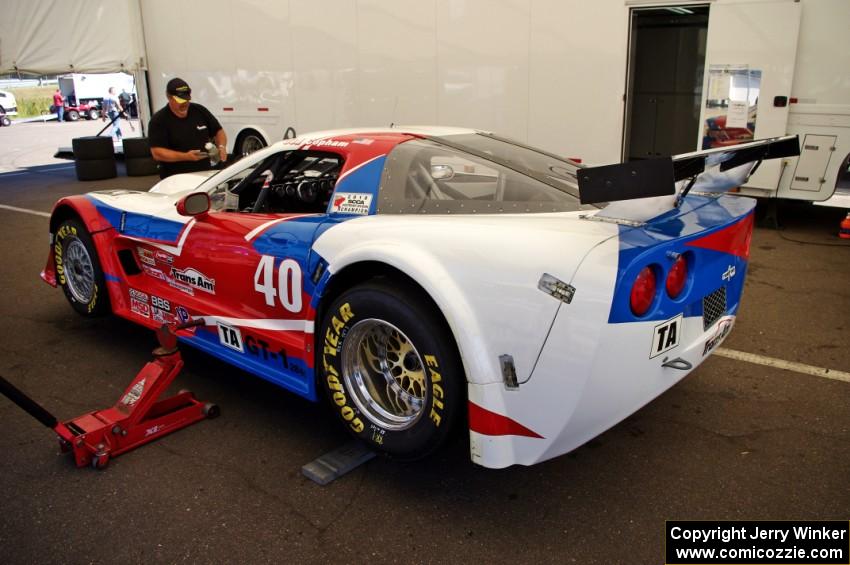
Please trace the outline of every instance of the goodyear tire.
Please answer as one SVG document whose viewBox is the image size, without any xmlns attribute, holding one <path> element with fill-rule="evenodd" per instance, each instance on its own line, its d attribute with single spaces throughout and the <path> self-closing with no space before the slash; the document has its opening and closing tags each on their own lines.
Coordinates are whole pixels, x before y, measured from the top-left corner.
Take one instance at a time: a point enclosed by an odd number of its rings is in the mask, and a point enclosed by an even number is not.
<svg viewBox="0 0 850 565">
<path fill-rule="evenodd" d="M 72 148 L 75 159 L 80 160 L 89 160 L 114 159 L 114 149 L 111 137 L 92 136 L 72 138 Z"/>
<path fill-rule="evenodd" d="M 148 138 L 143 137 L 141 138 L 129 138 L 123 139 L 123 152 L 126 159 L 145 158 L 151 158 L 151 153 Z"/>
<path fill-rule="evenodd" d="M 87 317 L 102 316 L 110 311 L 104 276 L 94 244 L 84 225 L 78 219 L 68 219 L 60 224 L 54 236 L 53 249 L 57 283 L 61 286 L 71 306 L 80 314 Z"/>
<path fill-rule="evenodd" d="M 422 458 L 438 448 L 447 438 L 464 404 L 462 385 L 465 380 L 457 349 L 446 324 L 409 291 L 400 290 L 383 283 L 367 283 L 348 290 L 334 301 L 323 318 L 321 329 L 323 344 L 317 352 L 320 381 L 336 414 L 351 433 L 374 449 L 404 459 Z"/>
<path fill-rule="evenodd" d="M 87 160 L 75 159 L 75 169 L 78 180 L 85 181 L 100 180 L 114 178 L 117 176 L 117 167 L 114 159 L 111 157 L 107 159 Z"/>
<path fill-rule="evenodd" d="M 125 161 L 126 171 L 128 176 L 142 176 L 155 175 L 159 174 L 158 163 L 150 157 L 142 157 L 138 158 L 127 158 Z"/>
</svg>

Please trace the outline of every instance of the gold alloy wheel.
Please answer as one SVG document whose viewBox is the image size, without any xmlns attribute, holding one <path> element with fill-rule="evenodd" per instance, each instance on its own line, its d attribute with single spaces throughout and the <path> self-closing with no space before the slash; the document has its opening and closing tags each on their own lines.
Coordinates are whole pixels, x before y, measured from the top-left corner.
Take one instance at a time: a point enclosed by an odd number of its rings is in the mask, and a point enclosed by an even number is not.
<svg viewBox="0 0 850 565">
<path fill-rule="evenodd" d="M 386 321 L 375 319 L 365 319 L 352 326 L 345 338 L 341 354 L 342 376 L 346 389 L 351 395 L 355 404 L 366 417 L 387 430 L 404 430 L 415 424 L 423 414 L 427 398 L 427 391 L 423 360 L 410 339 L 400 330 Z"/>
</svg>

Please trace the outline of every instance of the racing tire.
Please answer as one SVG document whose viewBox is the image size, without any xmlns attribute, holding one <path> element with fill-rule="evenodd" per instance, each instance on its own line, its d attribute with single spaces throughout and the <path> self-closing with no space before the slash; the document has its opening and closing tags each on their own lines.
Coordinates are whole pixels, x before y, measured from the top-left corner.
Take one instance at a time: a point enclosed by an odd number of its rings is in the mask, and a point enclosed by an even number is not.
<svg viewBox="0 0 850 565">
<path fill-rule="evenodd" d="M 266 142 L 262 135 L 253 129 L 249 129 L 240 133 L 234 146 L 234 153 L 236 158 L 240 158 L 259 150 L 267 146 Z"/>
<path fill-rule="evenodd" d="M 87 120 L 95 120 L 99 118 L 100 116 L 100 112 L 96 109 L 92 108 L 87 111 L 86 116 Z"/>
<path fill-rule="evenodd" d="M 95 136 L 72 138 L 72 149 L 75 160 L 93 160 L 114 159 L 114 149 L 113 142 L 111 137 Z"/>
<path fill-rule="evenodd" d="M 79 120 L 80 119 L 80 115 L 78 111 L 76 110 L 69 110 L 65 112 L 65 120 L 68 121 L 75 122 Z"/>
<path fill-rule="evenodd" d="M 117 168 L 115 160 L 111 157 L 107 159 L 83 160 L 79 159 L 75 160 L 75 168 L 77 179 L 81 181 L 89 181 L 109 179 L 117 177 Z"/>
<path fill-rule="evenodd" d="M 462 386 L 465 378 L 455 343 L 447 326 L 437 314 L 423 304 L 414 292 L 377 282 L 369 282 L 346 291 L 334 301 L 323 317 L 320 334 L 323 343 L 317 346 L 317 363 L 320 386 L 325 392 L 332 408 L 349 432 L 375 450 L 399 459 L 412 460 L 427 456 L 445 442 L 465 405 Z"/>
<path fill-rule="evenodd" d="M 127 176 L 141 176 L 158 175 L 159 173 L 158 163 L 150 157 L 143 157 L 141 158 L 126 158 L 125 163 Z"/>
<path fill-rule="evenodd" d="M 146 137 L 139 138 L 127 138 L 123 140 L 123 152 L 126 159 L 143 158 L 151 158 L 151 153 L 148 138 Z"/>
<path fill-rule="evenodd" d="M 85 226 L 78 219 L 67 219 L 60 224 L 54 236 L 53 250 L 57 284 L 61 287 L 68 301 L 76 312 L 85 317 L 97 317 L 109 313 L 110 309 L 108 294 L 103 273 L 94 243 Z"/>
</svg>

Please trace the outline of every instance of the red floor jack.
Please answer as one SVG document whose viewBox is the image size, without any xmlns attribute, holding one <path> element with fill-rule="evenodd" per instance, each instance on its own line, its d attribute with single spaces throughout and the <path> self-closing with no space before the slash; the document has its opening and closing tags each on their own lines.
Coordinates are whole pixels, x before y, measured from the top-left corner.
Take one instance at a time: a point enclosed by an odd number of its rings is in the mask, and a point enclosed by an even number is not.
<svg viewBox="0 0 850 565">
<path fill-rule="evenodd" d="M 168 398 L 159 399 L 179 373 L 184 364 L 177 346 L 175 330 L 203 324 L 201 319 L 171 327 L 165 324 L 156 332 L 160 346 L 153 351 L 154 360 L 146 364 L 134 379 L 116 404 L 109 408 L 92 412 L 62 423 L 40 405 L 0 377 L 0 391 L 40 422 L 58 434 L 62 452 L 73 452 L 77 467 L 90 466 L 99 469 L 105 468 L 111 458 L 136 448 L 165 435 L 204 419 L 217 417 L 220 413 L 217 405 L 197 401 L 190 391 L 182 391 Z"/>
</svg>

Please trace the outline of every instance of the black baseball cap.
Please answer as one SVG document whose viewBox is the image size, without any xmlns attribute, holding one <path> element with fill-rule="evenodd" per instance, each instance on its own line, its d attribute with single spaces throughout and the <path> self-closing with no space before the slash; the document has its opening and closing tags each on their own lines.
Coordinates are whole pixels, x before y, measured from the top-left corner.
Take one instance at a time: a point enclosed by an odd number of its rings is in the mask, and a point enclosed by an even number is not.
<svg viewBox="0 0 850 565">
<path fill-rule="evenodd" d="M 182 103 L 191 100 L 191 89 L 187 83 L 181 78 L 172 78 L 167 84 L 165 92 L 175 98 L 178 103 Z"/>
</svg>

